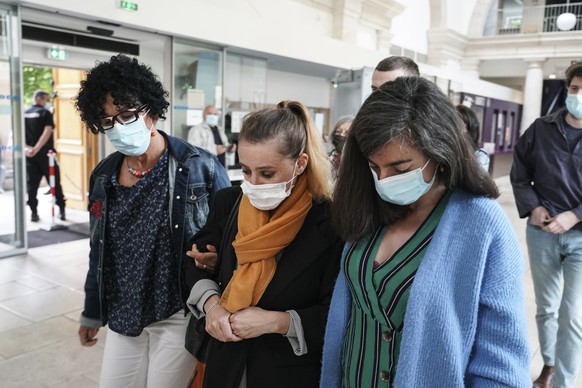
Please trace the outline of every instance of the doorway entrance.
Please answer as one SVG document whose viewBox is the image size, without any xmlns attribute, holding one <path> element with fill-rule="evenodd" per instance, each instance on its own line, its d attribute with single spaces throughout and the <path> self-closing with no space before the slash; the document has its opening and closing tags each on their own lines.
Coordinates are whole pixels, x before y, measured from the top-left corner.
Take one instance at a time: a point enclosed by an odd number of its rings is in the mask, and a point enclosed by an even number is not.
<svg viewBox="0 0 582 388">
<path fill-rule="evenodd" d="M 67 200 L 67 208 L 73 209 L 86 210 L 88 203 L 87 197 L 89 177 L 91 172 L 98 162 L 99 148 L 97 137 L 86 131 L 74 106 L 74 99 L 78 92 L 81 81 L 84 77 L 84 70 L 56 67 L 49 67 L 29 66 L 25 65 L 23 69 L 24 101 L 26 106 L 30 105 L 32 93 L 37 89 L 41 89 L 52 95 L 52 107 L 48 108 L 53 112 L 55 126 L 53 137 L 57 156 L 56 161 L 60 168 L 60 180 L 64 195 Z M 40 196 L 46 190 L 42 189 L 39 193 Z"/>
<path fill-rule="evenodd" d="M 98 162 L 114 150 L 104 136 L 95 135 L 87 131 L 75 109 L 74 102 L 86 70 L 91 69 L 98 61 L 105 61 L 119 52 L 134 56 L 152 66 L 162 79 L 166 78 L 170 79 L 171 69 L 166 64 L 171 56 L 171 37 L 130 29 L 119 26 L 103 26 L 99 29 L 94 26 L 97 22 L 75 18 L 39 10 L 22 8 L 22 24 L 23 32 L 22 53 L 24 66 L 50 68 L 52 76 L 53 111 L 55 124 L 54 138 L 58 162 L 61 168 L 61 183 L 66 200 L 66 208 L 87 210 L 90 174 Z M 43 24 L 37 24 L 37 20 L 42 20 Z M 99 31 L 98 35 L 90 31 Z"/>
<path fill-rule="evenodd" d="M 61 166 L 61 183 L 67 200 L 66 207 L 76 210 L 83 223 L 88 217 L 86 212 L 88 200 L 89 177 L 96 164 L 115 150 L 104 136 L 90 134 L 81 122 L 74 106 L 74 100 L 85 71 L 94 67 L 97 62 L 108 60 L 112 55 L 123 53 L 135 57 L 141 62 L 147 63 L 170 91 L 172 83 L 172 38 L 162 34 L 137 30 L 103 22 L 66 16 L 59 12 L 12 6 L 0 2 L 0 125 L 0 232 L 0 259 L 25 252 L 28 246 L 27 232 L 44 226 L 30 222 L 30 211 L 26 203 L 25 183 L 24 128 L 23 112 L 31 103 L 22 96 L 23 66 L 51 68 L 52 90 L 57 95 L 53 100 L 55 128 L 54 137 L 58 160 Z M 159 128 L 172 134 L 172 110 Z M 50 217 L 50 210 L 45 215 L 45 223 Z M 43 194 L 42 189 L 38 194 L 38 200 Z M 41 204 L 48 201 L 39 201 L 39 214 Z"/>
<path fill-rule="evenodd" d="M 74 106 L 74 99 L 78 92 L 81 80 L 85 77 L 83 71 L 78 69 L 53 68 L 54 111 L 55 131 L 55 146 L 61 168 L 61 183 L 67 203 L 67 207 L 77 209 L 87 210 L 88 202 L 87 194 L 89 190 L 88 185 L 90 174 L 98 162 L 99 148 L 97 137 L 86 130 Z"/>
</svg>

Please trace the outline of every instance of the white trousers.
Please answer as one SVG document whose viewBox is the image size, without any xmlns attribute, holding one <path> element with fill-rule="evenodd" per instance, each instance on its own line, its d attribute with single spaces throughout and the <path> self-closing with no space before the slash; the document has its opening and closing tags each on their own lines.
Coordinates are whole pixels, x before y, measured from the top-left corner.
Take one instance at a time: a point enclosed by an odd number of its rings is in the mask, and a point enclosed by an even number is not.
<svg viewBox="0 0 582 388">
<path fill-rule="evenodd" d="M 189 316 L 185 317 L 182 310 L 164 321 L 154 323 L 146 327 L 138 337 L 123 336 L 108 329 L 103 359 L 100 382 L 100 388 L 149 388 L 172 387 L 183 388 L 187 386 L 193 375 L 196 364 L 196 360 L 184 347 L 186 329 L 188 324 Z"/>
</svg>

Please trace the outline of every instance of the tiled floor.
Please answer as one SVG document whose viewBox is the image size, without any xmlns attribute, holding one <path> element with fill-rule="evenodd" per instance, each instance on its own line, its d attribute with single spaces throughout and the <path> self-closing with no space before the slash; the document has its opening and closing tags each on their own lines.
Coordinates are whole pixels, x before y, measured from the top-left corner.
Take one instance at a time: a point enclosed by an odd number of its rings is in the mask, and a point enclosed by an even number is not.
<svg viewBox="0 0 582 388">
<path fill-rule="evenodd" d="M 99 343 L 93 348 L 80 347 L 77 335 L 77 319 L 83 307 L 83 285 L 88 263 L 88 240 L 84 239 L 61 244 L 30 249 L 27 254 L 0 260 L 0 387 L 8 388 L 27 387 L 84 388 L 97 387 L 105 333 L 99 333 Z M 532 377 L 540 373 L 542 362 L 537 343 L 534 316 L 534 300 L 529 268 L 526 260 L 525 282 L 532 354 Z M 496 179 L 502 193 L 499 202 L 508 214 L 519 236 L 525 254 L 525 221 L 518 218 L 507 175 Z M 87 222 L 87 213 L 70 211 L 67 216 L 74 222 Z M 582 388 L 582 378 L 579 378 L 578 388 Z"/>
</svg>

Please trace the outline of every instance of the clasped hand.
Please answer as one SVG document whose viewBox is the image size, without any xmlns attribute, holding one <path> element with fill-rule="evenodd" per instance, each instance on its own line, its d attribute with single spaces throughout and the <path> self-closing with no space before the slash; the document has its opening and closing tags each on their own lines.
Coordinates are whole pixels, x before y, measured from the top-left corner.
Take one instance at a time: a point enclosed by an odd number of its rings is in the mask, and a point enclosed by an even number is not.
<svg viewBox="0 0 582 388">
<path fill-rule="evenodd" d="M 566 232 L 572 228 L 576 224 L 580 221 L 578 217 L 572 211 L 568 211 L 558 214 L 553 217 L 550 217 L 549 212 L 544 207 L 540 206 L 533 209 L 531 216 L 531 223 L 542 228 L 545 231 L 554 234 L 561 234 Z"/>
<path fill-rule="evenodd" d="M 265 334 L 273 333 L 286 334 L 288 331 L 290 323 L 290 315 L 286 312 L 269 311 L 256 307 L 251 307 L 231 313 L 220 305 L 216 305 L 206 314 L 206 331 L 213 337 L 222 342 L 237 342 L 246 339 L 255 338 Z"/>
</svg>

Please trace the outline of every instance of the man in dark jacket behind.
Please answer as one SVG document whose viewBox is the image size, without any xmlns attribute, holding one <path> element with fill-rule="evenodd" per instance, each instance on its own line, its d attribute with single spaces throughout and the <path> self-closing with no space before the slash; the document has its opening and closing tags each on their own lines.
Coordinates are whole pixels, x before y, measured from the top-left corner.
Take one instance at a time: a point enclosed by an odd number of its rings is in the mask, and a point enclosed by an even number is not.
<svg viewBox="0 0 582 388">
<path fill-rule="evenodd" d="M 537 119 L 521 137 L 514 151 L 513 164 L 510 177 L 519 214 L 523 218 L 528 217 L 526 235 L 537 308 L 536 317 L 540 346 L 544 364 L 541 374 L 534 382 L 534 387 L 574 387 L 578 370 L 582 359 L 582 221 L 582 110 L 582 63 L 575 63 L 566 70 L 566 82 L 568 89 L 566 107 L 551 115 Z"/>
</svg>

